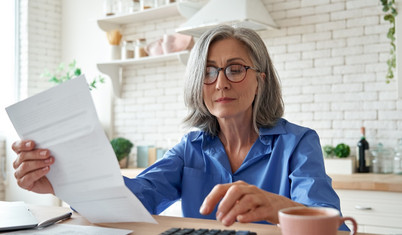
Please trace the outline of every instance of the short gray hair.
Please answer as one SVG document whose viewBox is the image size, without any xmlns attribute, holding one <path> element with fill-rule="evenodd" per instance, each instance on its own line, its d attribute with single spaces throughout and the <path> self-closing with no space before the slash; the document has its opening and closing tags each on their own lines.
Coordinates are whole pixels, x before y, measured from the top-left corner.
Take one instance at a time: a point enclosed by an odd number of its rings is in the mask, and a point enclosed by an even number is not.
<svg viewBox="0 0 402 235">
<path fill-rule="evenodd" d="M 221 25 L 206 32 L 201 36 L 192 49 L 187 65 L 185 76 L 184 93 L 184 101 L 189 112 L 183 123 L 190 127 L 196 127 L 212 135 L 217 135 L 220 130 L 217 119 L 208 110 L 203 101 L 203 93 L 204 79 L 209 46 L 214 42 L 219 40 L 233 38 L 244 44 L 249 51 L 249 54 L 253 64 L 252 66 L 257 68 L 262 73 L 266 73 L 266 79 L 263 79 L 259 73 L 257 73 L 258 89 L 256 97 L 253 104 L 253 126 L 257 133 L 260 127 L 273 127 L 278 119 L 283 116 L 284 109 L 284 105 L 281 92 L 280 82 L 265 45 L 262 39 L 255 31 L 245 28 L 235 28 L 225 25 Z"/>
</svg>

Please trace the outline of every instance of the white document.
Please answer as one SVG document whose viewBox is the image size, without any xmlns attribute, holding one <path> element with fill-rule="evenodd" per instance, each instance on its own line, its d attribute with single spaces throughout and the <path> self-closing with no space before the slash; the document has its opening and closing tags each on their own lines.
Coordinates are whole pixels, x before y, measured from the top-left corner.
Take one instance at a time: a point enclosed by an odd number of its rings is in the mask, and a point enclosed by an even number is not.
<svg viewBox="0 0 402 235">
<path fill-rule="evenodd" d="M 51 155 L 55 157 L 55 162 L 47 176 L 53 186 L 56 196 L 66 202 L 73 208 L 90 221 L 94 223 L 113 222 L 156 222 L 135 195 L 125 186 L 118 162 L 110 143 L 105 134 L 98 119 L 93 101 L 85 78 L 82 74 L 80 77 L 70 80 L 8 107 L 6 110 L 15 128 L 21 139 L 30 139 L 35 141 L 38 148 L 45 148 L 51 150 Z"/>
</svg>

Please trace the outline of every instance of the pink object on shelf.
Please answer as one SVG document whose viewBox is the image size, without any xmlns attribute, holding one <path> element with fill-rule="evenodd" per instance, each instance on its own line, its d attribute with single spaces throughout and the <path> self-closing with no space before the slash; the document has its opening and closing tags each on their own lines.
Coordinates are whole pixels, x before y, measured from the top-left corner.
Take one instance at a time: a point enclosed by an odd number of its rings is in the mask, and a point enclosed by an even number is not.
<svg viewBox="0 0 402 235">
<path fill-rule="evenodd" d="M 158 39 L 158 40 L 152 42 L 148 44 L 145 48 L 146 53 L 150 56 L 154 56 L 161 55 L 163 54 L 162 45 L 162 39 Z"/>
<path fill-rule="evenodd" d="M 194 45 L 194 41 L 192 36 L 177 33 L 171 35 L 165 34 L 162 38 L 152 42 L 147 45 L 145 49 L 148 55 L 151 56 L 155 56 L 159 55 L 172 53 L 181 51 L 186 50 L 190 50 Z"/>
<path fill-rule="evenodd" d="M 166 54 L 185 50 L 189 50 L 193 47 L 194 43 L 193 37 L 188 35 L 181 34 L 175 33 L 177 34 L 169 35 L 164 34 L 162 45 L 163 52 Z"/>
</svg>

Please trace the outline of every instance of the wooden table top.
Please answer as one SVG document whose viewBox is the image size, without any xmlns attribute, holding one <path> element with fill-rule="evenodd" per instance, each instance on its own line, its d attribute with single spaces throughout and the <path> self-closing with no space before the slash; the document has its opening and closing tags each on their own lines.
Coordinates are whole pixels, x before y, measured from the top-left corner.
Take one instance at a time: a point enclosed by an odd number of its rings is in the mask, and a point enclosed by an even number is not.
<svg viewBox="0 0 402 235">
<path fill-rule="evenodd" d="M 230 227 L 226 227 L 216 220 L 212 220 L 188 218 L 164 216 L 154 216 L 158 224 L 132 222 L 130 223 L 112 223 L 92 224 L 77 213 L 74 212 L 71 219 L 61 222 L 64 224 L 87 225 L 113 228 L 128 229 L 134 231 L 130 234 L 137 235 L 159 234 L 173 227 L 190 228 L 197 228 L 241 230 L 246 230 L 255 232 L 259 235 L 280 235 L 281 233 L 280 228 L 275 225 L 267 225 L 251 223 L 244 224 L 236 223 Z M 32 212 L 38 219 L 40 221 L 54 217 L 70 211 L 72 210 L 67 207 L 57 207 L 43 206 L 29 205 Z M 338 231 L 337 235 L 349 235 L 350 232 Z M 356 235 L 369 235 L 364 233 L 359 233 Z"/>
</svg>

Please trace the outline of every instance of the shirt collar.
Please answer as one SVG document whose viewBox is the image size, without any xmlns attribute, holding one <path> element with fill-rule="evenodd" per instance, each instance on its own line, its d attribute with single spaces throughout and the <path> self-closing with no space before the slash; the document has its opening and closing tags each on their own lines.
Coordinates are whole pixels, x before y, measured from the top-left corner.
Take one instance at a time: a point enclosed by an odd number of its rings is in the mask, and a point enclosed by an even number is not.
<svg viewBox="0 0 402 235">
<path fill-rule="evenodd" d="M 259 128 L 259 133 L 261 142 L 267 145 L 271 143 L 271 140 L 273 135 L 278 135 L 287 133 L 285 126 L 287 122 L 288 121 L 280 117 L 274 127 L 268 128 Z M 201 131 L 199 131 L 195 133 L 194 134 L 191 139 L 191 142 L 195 142 L 195 141 L 203 139 L 207 141 L 211 141 L 216 137 L 210 135 L 205 132 Z"/>
<path fill-rule="evenodd" d="M 272 137 L 274 135 L 286 134 L 287 132 L 285 126 L 287 122 L 286 120 L 281 118 L 276 123 L 274 127 L 268 128 L 259 128 L 260 141 L 264 144 L 267 145 L 271 143 Z"/>
</svg>

